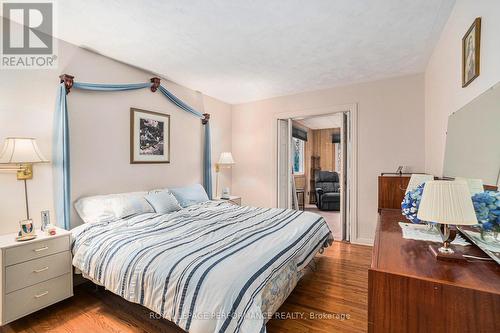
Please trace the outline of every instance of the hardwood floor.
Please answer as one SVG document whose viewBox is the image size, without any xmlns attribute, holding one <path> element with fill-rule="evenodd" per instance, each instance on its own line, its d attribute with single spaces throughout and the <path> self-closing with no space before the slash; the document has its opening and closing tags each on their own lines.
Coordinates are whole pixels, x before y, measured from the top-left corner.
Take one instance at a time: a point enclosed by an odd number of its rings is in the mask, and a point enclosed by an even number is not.
<svg viewBox="0 0 500 333">
<path fill-rule="evenodd" d="M 367 332 L 367 312 L 368 268 L 370 268 L 372 247 L 348 244 L 340 242 L 334 242 L 333 246 L 325 250 L 324 255 L 319 255 L 315 258 L 316 270 L 304 276 L 278 312 L 302 312 L 306 314 L 305 318 L 298 320 L 270 320 L 267 326 L 267 333 L 304 333 Z M 346 315 L 346 319 L 313 319 L 309 318 L 310 313 L 316 315 Z"/>
<path fill-rule="evenodd" d="M 300 333 L 367 332 L 367 302 L 368 270 L 371 260 L 371 247 L 334 242 L 333 246 L 327 249 L 323 255 L 318 255 L 315 259 L 315 270 L 307 273 L 277 313 L 278 318 L 270 320 L 267 326 L 268 333 Z M 151 318 L 151 311 L 139 305 L 131 303 L 101 288 L 97 292 L 92 284 L 84 284 L 75 288 L 75 296 L 71 298 L 0 328 L 0 332 L 4 333 L 22 332 L 37 333 L 41 332 L 94 333 L 122 332 L 127 333 L 152 332 L 179 333 L 184 332 L 166 320 Z M 292 319 L 283 319 L 294 316 Z"/>
</svg>

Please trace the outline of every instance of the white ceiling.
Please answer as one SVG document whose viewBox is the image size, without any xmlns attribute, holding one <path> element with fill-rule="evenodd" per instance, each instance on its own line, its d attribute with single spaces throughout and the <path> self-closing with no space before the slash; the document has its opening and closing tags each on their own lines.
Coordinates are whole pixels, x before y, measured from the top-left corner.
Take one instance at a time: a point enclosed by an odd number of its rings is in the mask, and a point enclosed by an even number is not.
<svg viewBox="0 0 500 333">
<path fill-rule="evenodd" d="M 296 119 L 295 121 L 304 126 L 311 129 L 320 129 L 341 128 L 341 114 L 339 113 L 337 114 L 322 116 L 313 117 L 302 119 Z"/>
<path fill-rule="evenodd" d="M 146 0 L 142 1 L 122 0 L 65 0 L 57 2 L 58 37 L 77 45 L 87 47 L 105 55 L 159 74 L 188 87 L 230 103 L 240 103 L 255 100 L 423 71 L 434 46 L 456 0 L 214 0 Z"/>
</svg>

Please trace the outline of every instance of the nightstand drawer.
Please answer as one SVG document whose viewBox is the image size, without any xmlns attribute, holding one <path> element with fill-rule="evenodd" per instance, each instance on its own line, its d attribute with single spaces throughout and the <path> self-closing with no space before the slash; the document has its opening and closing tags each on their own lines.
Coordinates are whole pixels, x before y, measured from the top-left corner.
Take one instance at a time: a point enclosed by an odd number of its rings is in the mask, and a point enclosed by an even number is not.
<svg viewBox="0 0 500 333">
<path fill-rule="evenodd" d="M 19 243 L 19 245 L 5 249 L 5 266 L 11 265 L 38 258 L 57 253 L 69 250 L 69 236 L 64 236 L 46 240 L 26 243 Z"/>
<path fill-rule="evenodd" d="M 6 267 L 5 272 L 5 293 L 9 293 L 16 290 L 56 277 L 60 276 L 71 271 L 71 256 L 69 251 L 65 251 L 57 254 L 47 256 L 42 258 L 36 259 Z"/>
<path fill-rule="evenodd" d="M 5 295 L 4 305 L 5 304 L 3 320 L 4 323 L 11 321 L 61 300 L 71 296 L 72 295 L 71 284 L 71 274 L 65 274 L 65 275 L 13 292 Z"/>
</svg>

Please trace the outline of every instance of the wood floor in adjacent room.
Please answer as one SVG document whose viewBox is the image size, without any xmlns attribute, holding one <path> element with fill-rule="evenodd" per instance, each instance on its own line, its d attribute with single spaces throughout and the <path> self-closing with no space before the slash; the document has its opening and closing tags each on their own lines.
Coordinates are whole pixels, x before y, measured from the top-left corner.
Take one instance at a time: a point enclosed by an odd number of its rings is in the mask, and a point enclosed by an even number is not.
<svg viewBox="0 0 500 333">
<path fill-rule="evenodd" d="M 280 309 L 277 314 L 283 317 L 295 317 L 291 319 L 272 319 L 267 326 L 267 333 L 302 333 L 365 332 L 367 328 L 367 302 L 368 270 L 371 259 L 371 247 L 334 242 L 333 246 L 327 249 L 323 255 L 318 255 L 315 259 L 316 266 L 315 271 L 306 274 Z M 1 333 L 22 332 L 39 333 L 37 332 L 96 333 L 122 332 L 126 333 L 153 332 L 179 333 L 184 332 L 167 321 L 160 319 L 151 319 L 149 310 L 141 306 L 128 302 L 117 296 L 101 289 L 96 292 L 92 284 L 84 284 L 75 288 L 75 296 L 71 298 L 0 328 Z"/>
</svg>

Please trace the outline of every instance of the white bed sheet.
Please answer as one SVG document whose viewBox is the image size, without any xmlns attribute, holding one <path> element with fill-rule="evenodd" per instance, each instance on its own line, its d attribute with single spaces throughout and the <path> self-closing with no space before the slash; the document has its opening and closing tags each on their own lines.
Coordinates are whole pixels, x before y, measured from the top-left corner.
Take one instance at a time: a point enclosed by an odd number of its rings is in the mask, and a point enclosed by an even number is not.
<svg viewBox="0 0 500 333">
<path fill-rule="evenodd" d="M 113 222 L 85 224 L 72 230 L 73 240 L 73 264 L 86 277 L 130 301 L 141 304 L 192 333 L 235 332 L 265 332 L 265 324 L 270 314 L 274 313 L 294 288 L 301 276 L 301 272 L 318 251 L 331 244 L 333 239 L 330 229 L 322 217 L 314 213 L 290 210 L 242 207 L 223 202 L 211 201 L 164 215 L 149 213 Z"/>
</svg>

